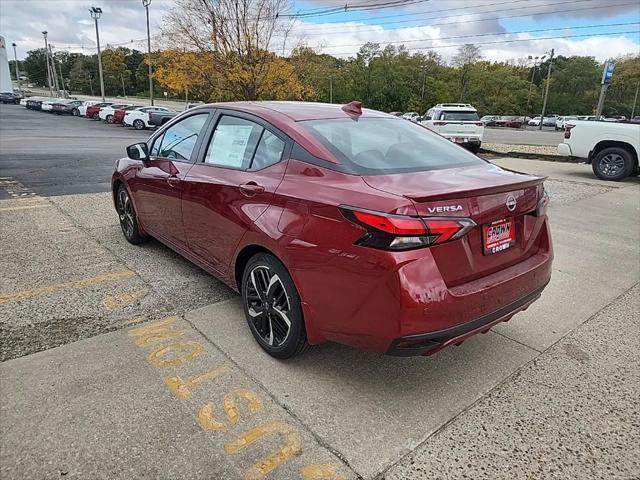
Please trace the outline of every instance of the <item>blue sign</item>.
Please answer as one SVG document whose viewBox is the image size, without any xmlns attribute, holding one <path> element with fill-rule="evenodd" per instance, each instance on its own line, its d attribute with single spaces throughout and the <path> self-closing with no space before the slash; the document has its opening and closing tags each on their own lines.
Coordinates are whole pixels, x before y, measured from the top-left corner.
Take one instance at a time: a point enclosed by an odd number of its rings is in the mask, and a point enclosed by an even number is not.
<svg viewBox="0 0 640 480">
<path fill-rule="evenodd" d="M 607 62 L 605 65 L 602 83 L 611 83 L 612 78 L 615 66 L 615 62 Z"/>
</svg>

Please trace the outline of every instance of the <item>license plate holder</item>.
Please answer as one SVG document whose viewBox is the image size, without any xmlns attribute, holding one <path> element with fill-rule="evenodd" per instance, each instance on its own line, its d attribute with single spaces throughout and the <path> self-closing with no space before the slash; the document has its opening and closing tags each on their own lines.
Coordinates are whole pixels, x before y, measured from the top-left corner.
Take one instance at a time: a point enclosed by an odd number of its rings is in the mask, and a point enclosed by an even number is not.
<svg viewBox="0 0 640 480">
<path fill-rule="evenodd" d="M 515 223 L 513 218 L 508 218 L 504 219 L 501 219 L 482 226 L 483 251 L 484 255 L 490 255 L 498 253 L 508 249 L 514 246 L 516 242 L 515 231 Z"/>
</svg>

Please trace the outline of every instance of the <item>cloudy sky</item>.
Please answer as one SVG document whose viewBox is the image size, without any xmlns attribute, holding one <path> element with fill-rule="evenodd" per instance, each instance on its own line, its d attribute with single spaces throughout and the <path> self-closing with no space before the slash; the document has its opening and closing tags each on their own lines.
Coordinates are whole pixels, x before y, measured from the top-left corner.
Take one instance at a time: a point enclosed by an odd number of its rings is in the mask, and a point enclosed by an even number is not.
<svg viewBox="0 0 640 480">
<path fill-rule="evenodd" d="M 591 55 L 600 60 L 631 53 L 640 54 L 640 1 L 630 0 L 406 0 L 408 5 L 334 13 L 325 11 L 337 5 L 379 6 L 391 0 L 304 0 L 293 0 L 292 12 L 324 13 L 297 19 L 285 45 L 285 52 L 297 44 L 305 44 L 322 52 L 344 57 L 353 56 L 362 44 L 368 41 L 398 45 L 403 44 L 413 52 L 433 49 L 449 60 L 459 44 L 466 43 L 480 44 L 484 57 L 493 60 L 507 60 L 543 54 L 554 47 L 558 55 Z M 58 49 L 91 53 L 95 51 L 95 31 L 88 9 L 92 5 L 101 6 L 104 12 L 100 22 L 101 44 L 117 44 L 145 50 L 146 27 L 144 10 L 141 0 L 0 0 L 0 34 L 6 37 L 8 46 L 14 41 L 18 46 L 18 58 L 24 57 L 27 51 L 43 45 L 42 31 L 47 29 L 49 41 Z M 152 0 L 150 12 L 152 34 L 159 31 L 165 14 L 173 5 L 172 0 Z M 282 42 L 273 47 L 282 52 Z"/>
</svg>

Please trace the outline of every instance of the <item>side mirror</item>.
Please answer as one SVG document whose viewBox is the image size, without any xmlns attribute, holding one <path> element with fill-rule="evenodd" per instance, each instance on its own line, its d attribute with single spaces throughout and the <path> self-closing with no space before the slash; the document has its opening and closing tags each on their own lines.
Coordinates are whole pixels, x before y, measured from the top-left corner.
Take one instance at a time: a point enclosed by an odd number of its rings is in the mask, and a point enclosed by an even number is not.
<svg viewBox="0 0 640 480">
<path fill-rule="evenodd" d="M 145 141 L 139 143 L 133 144 L 126 147 L 128 158 L 135 160 L 141 160 L 145 164 L 150 161 L 148 146 Z"/>
<path fill-rule="evenodd" d="M 428 116 L 424 116 L 424 120 L 431 120 L 432 118 L 433 117 L 426 115 Z"/>
</svg>

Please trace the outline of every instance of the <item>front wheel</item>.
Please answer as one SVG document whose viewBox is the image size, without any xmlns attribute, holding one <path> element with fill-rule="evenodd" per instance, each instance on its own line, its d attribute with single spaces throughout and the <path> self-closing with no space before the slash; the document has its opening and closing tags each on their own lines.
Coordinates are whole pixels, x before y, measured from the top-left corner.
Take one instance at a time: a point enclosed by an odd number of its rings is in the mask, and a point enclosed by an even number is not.
<svg viewBox="0 0 640 480">
<path fill-rule="evenodd" d="M 94 120 L 98 120 L 99 118 L 99 113 L 94 113 L 92 117 L 93 119 Z"/>
<path fill-rule="evenodd" d="M 140 233 L 137 217 L 135 210 L 128 191 L 124 185 L 121 184 L 117 192 L 116 203 L 117 211 L 121 228 L 126 240 L 130 243 L 136 245 L 141 243 L 147 238 Z"/>
<path fill-rule="evenodd" d="M 75 107 L 72 111 L 72 115 L 75 116 L 80 116 L 80 113 L 78 109 L 76 108 Z"/>
<path fill-rule="evenodd" d="M 134 128 L 137 130 L 141 130 L 145 129 L 145 125 L 144 121 L 140 120 L 141 119 L 136 119 L 133 123 Z"/>
<path fill-rule="evenodd" d="M 244 312 L 251 332 L 258 343 L 269 355 L 279 359 L 285 359 L 293 357 L 303 352 L 308 346 L 300 299 L 294 284 L 285 266 L 271 254 L 260 253 L 253 256 L 246 265 L 243 275 L 241 289 Z"/>
<path fill-rule="evenodd" d="M 114 122 L 114 116 L 112 115 L 107 115 L 106 120 L 107 123 L 109 124 L 113 124 Z"/>
<path fill-rule="evenodd" d="M 592 168 L 594 173 L 598 178 L 603 180 L 618 181 L 622 180 L 630 175 L 635 170 L 635 163 L 633 158 L 629 151 L 619 147 L 611 147 L 604 149 L 598 153 L 592 161 Z"/>
</svg>

